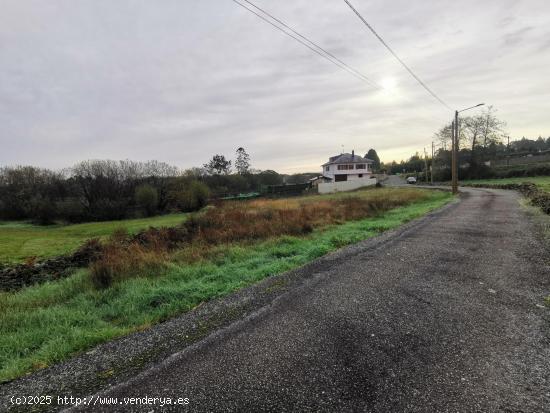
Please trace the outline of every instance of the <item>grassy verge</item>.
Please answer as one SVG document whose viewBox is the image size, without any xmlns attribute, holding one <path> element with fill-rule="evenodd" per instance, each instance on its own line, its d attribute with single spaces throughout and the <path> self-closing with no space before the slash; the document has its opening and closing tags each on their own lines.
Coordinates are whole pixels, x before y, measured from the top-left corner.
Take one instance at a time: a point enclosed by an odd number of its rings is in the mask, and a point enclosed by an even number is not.
<svg viewBox="0 0 550 413">
<path fill-rule="evenodd" d="M 31 287 L 15 293 L 0 293 L 0 382 L 9 380 L 34 370 L 48 366 L 102 342 L 145 328 L 193 308 L 202 302 L 225 295 L 267 277 L 293 269 L 338 248 L 372 237 L 379 233 L 399 226 L 449 202 L 453 197 L 446 192 L 419 190 L 426 194 L 422 199 L 409 205 L 393 209 L 376 216 L 317 229 L 305 237 L 284 235 L 258 242 L 231 243 L 211 247 L 206 254 L 201 254 L 197 260 L 190 262 L 188 252 L 183 250 L 174 252 L 163 268 L 152 275 L 124 279 L 104 289 L 94 288 L 88 270 L 82 270 L 65 279 Z"/>
<path fill-rule="evenodd" d="M 71 225 L 38 226 L 20 222 L 0 222 L 0 262 L 21 262 L 29 257 L 46 258 L 66 254 L 72 252 L 88 239 L 97 237 L 106 238 L 119 228 L 126 228 L 128 232 L 133 233 L 151 226 L 156 227 L 179 225 L 183 220 L 186 214 L 171 214 L 149 218 L 113 221 L 87 223 Z"/>
<path fill-rule="evenodd" d="M 469 185 L 470 184 L 492 185 L 497 184 L 520 184 L 526 182 L 532 183 L 541 189 L 545 191 L 550 193 L 550 176 L 539 176 L 535 177 L 517 177 L 511 178 L 493 179 L 465 180 L 461 181 L 461 184 Z"/>
<path fill-rule="evenodd" d="M 531 218 L 534 222 L 540 236 L 540 237 L 544 250 L 540 257 L 544 257 L 546 262 L 550 264 L 550 254 L 546 253 L 550 250 L 550 214 L 546 214 L 535 206 L 533 206 L 530 201 L 526 199 L 521 202 L 522 205 L 528 212 Z M 544 298 L 544 304 L 550 308 L 550 295 Z"/>
</svg>

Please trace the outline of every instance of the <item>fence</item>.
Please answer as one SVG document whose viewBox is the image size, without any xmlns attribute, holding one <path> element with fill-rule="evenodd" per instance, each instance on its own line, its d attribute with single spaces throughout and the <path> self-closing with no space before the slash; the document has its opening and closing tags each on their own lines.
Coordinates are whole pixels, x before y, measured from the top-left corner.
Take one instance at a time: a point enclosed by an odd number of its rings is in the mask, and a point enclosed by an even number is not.
<svg viewBox="0 0 550 413">
<path fill-rule="evenodd" d="M 301 194 L 305 190 L 311 188 L 311 183 L 304 183 L 302 184 L 275 185 L 266 186 L 265 188 L 262 188 L 262 194 L 271 195 L 294 195 Z"/>
</svg>

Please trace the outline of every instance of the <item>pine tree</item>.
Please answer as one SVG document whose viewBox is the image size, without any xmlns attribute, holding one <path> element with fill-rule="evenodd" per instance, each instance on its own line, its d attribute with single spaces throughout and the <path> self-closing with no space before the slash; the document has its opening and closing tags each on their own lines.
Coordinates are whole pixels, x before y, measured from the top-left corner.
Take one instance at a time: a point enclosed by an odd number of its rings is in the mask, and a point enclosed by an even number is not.
<svg viewBox="0 0 550 413">
<path fill-rule="evenodd" d="M 209 174 L 214 175 L 219 175 L 223 174 L 226 175 L 231 172 L 231 161 L 226 160 L 225 155 L 214 155 L 212 159 L 208 163 L 203 165 Z"/>
<path fill-rule="evenodd" d="M 375 149 L 369 149 L 368 153 L 365 156 L 365 157 L 374 161 L 373 167 L 373 171 L 377 172 L 380 168 L 380 160 Z"/>
</svg>

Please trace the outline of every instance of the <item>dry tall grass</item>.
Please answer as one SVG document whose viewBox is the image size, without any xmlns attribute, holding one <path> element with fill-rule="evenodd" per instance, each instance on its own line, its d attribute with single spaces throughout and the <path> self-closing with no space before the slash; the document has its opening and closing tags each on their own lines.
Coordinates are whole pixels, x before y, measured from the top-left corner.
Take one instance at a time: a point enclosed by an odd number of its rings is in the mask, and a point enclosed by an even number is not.
<svg viewBox="0 0 550 413">
<path fill-rule="evenodd" d="M 116 280 L 129 277 L 145 275 L 159 270 L 167 262 L 169 252 L 175 249 L 190 249 L 190 256 L 197 256 L 197 245 L 202 249 L 222 244 L 266 239 L 283 235 L 306 235 L 316 228 L 374 216 L 393 208 L 406 205 L 427 198 L 426 192 L 411 189 L 377 189 L 348 194 L 325 196 L 314 196 L 286 199 L 270 200 L 234 201 L 221 204 L 191 216 L 181 227 L 171 228 L 150 229 L 142 232 L 133 237 L 120 233 L 115 234 L 105 247 L 101 259 L 93 263 L 91 267 L 92 278 L 98 287 L 106 287 Z"/>
</svg>

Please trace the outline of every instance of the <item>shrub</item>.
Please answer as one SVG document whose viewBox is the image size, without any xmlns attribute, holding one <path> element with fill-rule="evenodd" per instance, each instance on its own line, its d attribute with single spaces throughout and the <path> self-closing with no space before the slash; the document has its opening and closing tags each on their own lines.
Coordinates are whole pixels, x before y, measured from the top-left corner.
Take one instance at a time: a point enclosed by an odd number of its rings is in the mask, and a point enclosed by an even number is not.
<svg viewBox="0 0 550 413">
<path fill-rule="evenodd" d="M 155 214 L 158 204 L 158 194 L 155 188 L 148 184 L 144 184 L 137 187 L 135 191 L 135 196 L 134 198 L 137 205 L 144 210 L 147 216 L 151 216 Z"/>
<path fill-rule="evenodd" d="M 186 212 L 196 211 L 207 205 L 210 194 L 208 187 L 204 184 L 196 180 L 182 180 L 175 184 L 169 195 L 170 202 L 170 206 L 181 211 Z"/>
<path fill-rule="evenodd" d="M 83 243 L 70 257 L 71 263 L 74 266 L 78 267 L 82 267 L 86 266 L 100 258 L 103 251 L 103 246 L 99 238 L 92 238 Z"/>
<path fill-rule="evenodd" d="M 96 288 L 106 288 L 118 281 L 125 279 L 158 274 L 166 265 L 167 256 L 166 251 L 143 247 L 136 243 L 133 243 L 127 246 L 123 246 L 115 244 L 111 244 L 104 248 L 101 258 L 90 265 L 90 274 L 92 282 Z"/>
<path fill-rule="evenodd" d="M 502 177 L 506 178 L 513 177 L 518 177 L 545 176 L 550 175 L 550 164 L 541 164 L 543 165 L 538 165 L 527 167 L 523 166 L 505 170 L 497 173 L 498 177 Z"/>
</svg>

